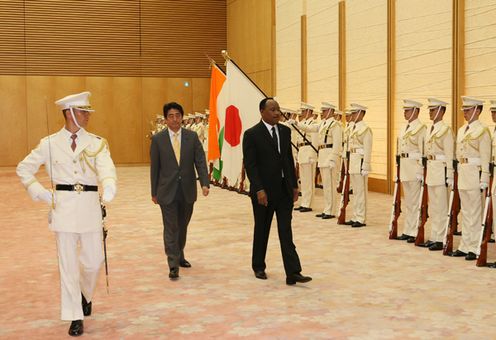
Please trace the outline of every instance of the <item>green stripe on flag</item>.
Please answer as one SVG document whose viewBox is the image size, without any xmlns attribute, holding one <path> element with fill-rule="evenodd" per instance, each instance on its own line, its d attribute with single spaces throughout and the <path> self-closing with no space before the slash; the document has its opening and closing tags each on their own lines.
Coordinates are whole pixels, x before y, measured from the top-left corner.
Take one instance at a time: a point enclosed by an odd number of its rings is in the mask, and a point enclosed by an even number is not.
<svg viewBox="0 0 496 340">
<path fill-rule="evenodd" d="M 222 158 L 222 149 L 224 137 L 224 127 L 220 130 L 218 139 L 220 154 L 220 158 L 215 161 L 213 167 L 212 175 L 215 180 L 220 181 L 222 177 L 222 170 L 223 162 L 221 158 Z"/>
</svg>

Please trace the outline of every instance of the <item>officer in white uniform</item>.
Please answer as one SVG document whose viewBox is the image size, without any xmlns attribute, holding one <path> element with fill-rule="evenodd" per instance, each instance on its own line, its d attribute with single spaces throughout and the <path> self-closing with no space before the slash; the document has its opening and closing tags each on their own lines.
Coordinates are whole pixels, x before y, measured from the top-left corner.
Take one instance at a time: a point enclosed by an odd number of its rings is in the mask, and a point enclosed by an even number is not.
<svg viewBox="0 0 496 340">
<path fill-rule="evenodd" d="M 428 187 L 428 204 L 429 218 L 431 226 L 431 232 L 429 240 L 420 246 L 427 247 L 432 251 L 438 251 L 443 249 L 443 243 L 449 215 L 448 206 L 448 186 L 453 186 L 453 178 L 454 136 L 450 126 L 444 123 L 443 119 L 448 103 L 434 98 L 428 98 L 429 106 L 429 115 L 432 125 L 428 127 L 425 139 L 425 156 L 427 159 L 427 170 L 426 183 Z"/>
<path fill-rule="evenodd" d="M 36 201 L 44 201 L 50 206 L 49 227 L 56 234 L 61 284 L 61 320 L 72 320 L 69 330 L 70 336 L 80 336 L 83 332 L 83 317 L 91 314 L 91 303 L 100 268 L 103 261 L 102 236 L 102 213 L 98 191 L 98 182 L 103 186 L 103 202 L 110 202 L 116 194 L 116 170 L 110 155 L 107 140 L 85 131 L 92 110 L 89 101 L 89 91 L 64 97 L 56 102 L 61 108 L 65 118 L 65 126 L 58 132 L 42 139 L 37 147 L 23 160 L 17 165 L 17 173 L 31 198 Z M 38 181 L 35 175 L 42 164 L 53 182 L 53 188 L 47 189 Z"/>
<path fill-rule="evenodd" d="M 299 172 L 301 187 L 301 202 L 300 206 L 294 209 L 303 212 L 307 212 L 312 211 L 312 206 L 315 188 L 315 178 L 317 158 L 317 152 L 316 152 L 318 141 L 318 132 L 310 132 L 315 130 L 311 127 L 314 125 L 318 127 L 318 123 L 313 118 L 314 106 L 302 102 L 301 107 L 305 120 L 297 123 L 296 126 L 301 131 L 308 141 L 305 140 L 300 136 L 298 144 L 298 154 L 297 158 L 299 166 Z"/>
<path fill-rule="evenodd" d="M 482 191 L 488 187 L 489 181 L 489 169 L 491 146 L 491 135 L 487 127 L 478 120 L 483 108 L 483 101 L 473 98 L 462 96 L 463 104 L 462 109 L 467 123 L 458 130 L 456 146 L 456 154 L 458 161 L 458 182 L 462 219 L 462 234 L 461 241 L 457 250 L 449 255 L 456 257 L 465 257 L 467 261 L 476 260 L 481 232 L 482 206 Z"/>
<path fill-rule="evenodd" d="M 350 111 L 353 124 L 349 132 L 350 169 L 349 168 L 350 180 L 350 186 L 353 187 L 353 218 L 344 224 L 349 225 L 355 228 L 366 226 L 366 212 L 368 188 L 368 175 L 371 170 L 371 161 L 372 143 L 373 137 L 371 129 L 367 126 L 363 120 L 367 107 L 352 102 Z"/>
<path fill-rule="evenodd" d="M 423 175 L 422 170 L 422 159 L 425 149 L 425 139 L 427 128 L 418 118 L 422 104 L 413 100 L 405 99 L 403 107 L 404 111 L 404 117 L 406 121 L 405 127 L 401 128 L 399 136 L 400 172 L 400 178 L 405 197 L 404 196 L 405 217 L 404 221 L 405 225 L 402 235 L 397 238 L 399 240 L 405 240 L 409 243 L 414 243 L 417 235 L 420 201 L 421 183 Z"/>
<path fill-rule="evenodd" d="M 493 178 L 492 192 L 491 190 L 493 196 L 492 200 L 493 216 L 493 220 L 492 231 L 493 235 L 489 243 L 495 243 L 494 235 L 494 231 L 496 227 L 496 190 L 495 191 L 496 186 L 496 182 Z M 491 162 L 496 165 L 496 125 L 492 130 L 492 141 Z M 490 100 L 491 105 L 490 108 L 492 121 L 496 124 L 496 100 Z M 494 170 L 493 175 L 494 177 Z"/>
</svg>

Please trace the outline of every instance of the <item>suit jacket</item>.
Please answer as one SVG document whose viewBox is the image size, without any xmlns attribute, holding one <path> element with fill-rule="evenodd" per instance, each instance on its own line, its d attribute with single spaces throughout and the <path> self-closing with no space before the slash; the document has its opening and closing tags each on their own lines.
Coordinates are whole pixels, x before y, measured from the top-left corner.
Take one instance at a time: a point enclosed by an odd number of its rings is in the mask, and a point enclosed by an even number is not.
<svg viewBox="0 0 496 340">
<path fill-rule="evenodd" d="M 265 124 L 261 121 L 251 128 L 245 131 L 243 139 L 243 159 L 246 172 L 250 182 L 250 195 L 254 201 L 257 199 L 257 192 L 261 190 L 265 190 L 269 201 L 276 199 L 280 196 L 282 175 L 284 173 L 284 182 L 287 189 L 287 194 L 291 196 L 294 188 L 297 188 L 297 182 L 295 173 L 293 156 L 290 143 L 291 133 L 291 129 L 281 124 L 277 124 L 280 141 L 280 154 Z"/>
<path fill-rule="evenodd" d="M 209 182 L 205 156 L 202 145 L 195 132 L 181 128 L 180 164 L 177 163 L 173 149 L 168 129 L 165 129 L 153 136 L 150 150 L 151 168 L 150 172 L 151 180 L 151 192 L 152 196 L 156 196 L 159 204 L 164 205 L 170 204 L 175 199 L 179 185 L 183 192 L 186 203 L 193 203 L 197 198 L 196 178 L 195 167 L 198 174 L 201 186 L 209 187 Z"/>
</svg>

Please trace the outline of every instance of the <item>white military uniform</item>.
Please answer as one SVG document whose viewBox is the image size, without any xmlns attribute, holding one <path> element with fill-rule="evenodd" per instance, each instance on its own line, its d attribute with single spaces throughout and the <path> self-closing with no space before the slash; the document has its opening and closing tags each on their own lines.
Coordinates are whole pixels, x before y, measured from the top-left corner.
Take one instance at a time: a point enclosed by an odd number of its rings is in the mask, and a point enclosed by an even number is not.
<svg viewBox="0 0 496 340">
<path fill-rule="evenodd" d="M 489 184 L 489 167 L 491 147 L 491 138 L 489 130 L 477 119 L 471 123 L 463 125 L 458 131 L 456 155 L 459 162 L 458 167 L 459 178 L 458 183 L 460 197 L 462 220 L 462 237 L 459 245 L 458 250 L 465 253 L 471 252 L 477 254 L 479 250 L 478 245 L 481 233 L 482 205 L 481 183 Z"/>
<path fill-rule="evenodd" d="M 422 174 L 421 160 L 426 132 L 426 126 L 421 123 L 419 119 L 416 119 L 409 123 L 402 129 L 399 137 L 400 141 L 400 180 L 404 189 L 405 201 L 405 225 L 403 234 L 413 237 L 417 236 L 418 211 L 420 204 L 420 197 L 421 185 L 418 179 Z"/>
<path fill-rule="evenodd" d="M 298 143 L 298 154 L 297 158 L 299 166 L 299 171 L 301 187 L 301 207 L 311 208 L 314 195 L 316 166 L 317 160 L 317 154 L 313 148 L 318 144 L 318 124 L 311 118 L 297 124 L 298 129 L 305 131 L 304 135 L 311 143 L 306 142 L 301 136 Z"/>
<path fill-rule="evenodd" d="M 82 301 L 81 292 L 89 303 L 92 298 L 100 267 L 103 261 L 102 236 L 102 215 L 98 191 L 56 191 L 54 195 L 55 208 L 49 212 L 49 228 L 56 233 L 61 283 L 61 320 L 83 320 Z M 106 140 L 93 134 L 89 133 L 82 128 L 76 133 L 77 137 L 75 141 L 77 146 L 74 152 L 71 148 L 72 141 L 71 137 L 72 133 L 62 127 L 60 131 L 42 139 L 37 147 L 17 165 L 17 173 L 31 198 L 36 201 L 40 200 L 47 191 L 37 179 L 35 175 L 41 165 L 45 165 L 45 169 L 53 180 L 54 186 L 58 184 L 81 184 L 95 186 L 100 182 L 104 186 L 105 190 L 116 191 L 116 173 Z M 78 241 L 80 250 L 78 255 Z"/>
<path fill-rule="evenodd" d="M 428 187 L 429 209 L 429 216 L 431 224 L 431 235 L 429 240 L 433 242 L 444 242 L 445 229 L 448 221 L 448 189 L 445 182 L 447 178 L 453 179 L 453 173 L 454 137 L 451 128 L 441 120 L 431 126 L 428 130 L 425 141 L 425 154 L 427 158 L 427 170 L 426 183 Z"/>
<path fill-rule="evenodd" d="M 350 167 L 349 171 L 350 175 L 350 185 L 353 189 L 353 207 L 354 217 L 350 220 L 357 222 L 366 223 L 366 213 L 368 186 L 368 174 L 362 177 L 362 171 L 368 172 L 371 170 L 370 161 L 371 163 L 372 142 L 373 138 L 372 131 L 363 120 L 354 124 L 349 133 Z"/>
</svg>

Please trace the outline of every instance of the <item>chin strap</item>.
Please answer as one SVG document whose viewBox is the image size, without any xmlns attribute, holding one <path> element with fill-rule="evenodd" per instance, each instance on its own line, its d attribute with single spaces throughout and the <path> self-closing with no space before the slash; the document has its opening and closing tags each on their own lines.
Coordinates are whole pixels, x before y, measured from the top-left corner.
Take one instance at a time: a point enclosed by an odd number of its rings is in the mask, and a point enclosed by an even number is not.
<svg viewBox="0 0 496 340">
<path fill-rule="evenodd" d="M 75 117 L 74 112 L 72 107 L 70 107 L 70 109 L 71 117 L 72 117 L 75 124 L 78 128 L 82 128 L 81 127 L 78 123 Z"/>
</svg>

